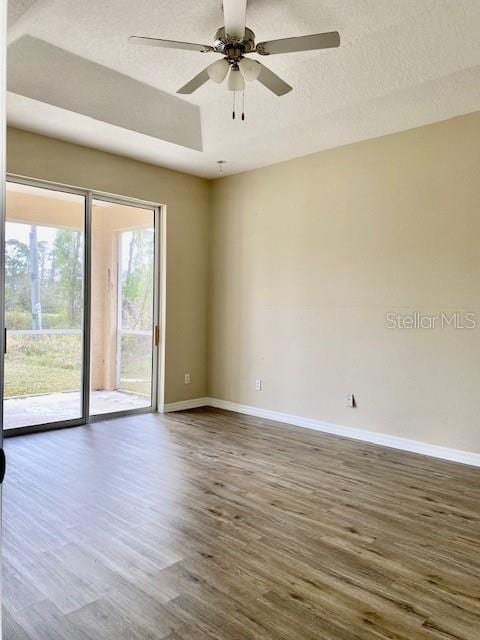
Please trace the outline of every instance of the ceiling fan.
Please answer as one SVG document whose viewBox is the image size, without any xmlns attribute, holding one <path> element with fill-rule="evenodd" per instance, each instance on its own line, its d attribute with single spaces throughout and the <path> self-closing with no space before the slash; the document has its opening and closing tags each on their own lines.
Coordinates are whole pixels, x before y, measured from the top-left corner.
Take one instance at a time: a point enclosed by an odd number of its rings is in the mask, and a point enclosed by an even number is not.
<svg viewBox="0 0 480 640">
<path fill-rule="evenodd" d="M 247 0 L 223 0 L 224 24 L 215 34 L 213 46 L 201 44 L 174 41 L 148 37 L 130 36 L 129 41 L 136 44 L 158 47 L 188 50 L 204 53 L 216 53 L 224 56 L 210 65 L 177 91 L 180 94 L 191 94 L 209 80 L 222 84 L 228 74 L 228 89 L 233 92 L 242 92 L 245 88 L 245 81 L 258 81 L 277 96 L 281 96 L 291 91 L 292 87 L 261 63 L 246 56 L 253 53 L 265 56 L 311 50 L 318 50 L 340 46 L 340 35 L 336 31 L 255 43 L 255 33 L 246 26 L 246 18 Z"/>
</svg>

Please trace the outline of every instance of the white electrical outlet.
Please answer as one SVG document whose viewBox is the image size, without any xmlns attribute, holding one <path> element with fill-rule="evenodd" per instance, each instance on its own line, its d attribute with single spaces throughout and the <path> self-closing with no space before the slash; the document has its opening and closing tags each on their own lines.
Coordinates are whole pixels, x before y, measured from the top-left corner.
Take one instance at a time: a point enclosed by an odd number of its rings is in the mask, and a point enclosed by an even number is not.
<svg viewBox="0 0 480 640">
<path fill-rule="evenodd" d="M 190 373 L 185 373 L 184 376 L 184 384 L 186 384 L 186 385 L 191 383 L 191 378 Z"/>
<path fill-rule="evenodd" d="M 255 384 L 255 390 L 257 391 L 261 391 L 262 389 L 262 380 L 260 379 L 256 379 Z"/>
<path fill-rule="evenodd" d="M 355 399 L 353 394 L 346 394 L 345 399 L 345 406 L 349 408 L 354 408 L 355 406 Z"/>
</svg>

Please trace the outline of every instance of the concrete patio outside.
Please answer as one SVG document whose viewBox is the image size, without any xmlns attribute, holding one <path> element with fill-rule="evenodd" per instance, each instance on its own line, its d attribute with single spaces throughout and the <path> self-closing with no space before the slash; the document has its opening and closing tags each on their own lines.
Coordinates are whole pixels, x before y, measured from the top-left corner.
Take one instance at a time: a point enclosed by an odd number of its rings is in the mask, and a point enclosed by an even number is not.
<svg viewBox="0 0 480 640">
<path fill-rule="evenodd" d="M 81 417 L 81 392 L 59 392 L 30 396 L 23 396 L 4 399 L 4 430 L 74 419 Z M 150 399 L 143 396 L 113 390 L 115 391 L 93 391 L 90 395 L 91 414 L 96 415 L 147 407 L 150 407 Z"/>
</svg>

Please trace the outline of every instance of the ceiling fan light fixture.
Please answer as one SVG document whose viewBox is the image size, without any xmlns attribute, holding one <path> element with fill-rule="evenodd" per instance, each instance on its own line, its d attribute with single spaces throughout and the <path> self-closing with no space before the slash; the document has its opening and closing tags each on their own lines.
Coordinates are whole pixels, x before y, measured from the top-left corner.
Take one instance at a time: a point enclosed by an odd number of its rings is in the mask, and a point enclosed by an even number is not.
<svg viewBox="0 0 480 640">
<path fill-rule="evenodd" d="M 242 74 L 238 68 L 231 68 L 228 79 L 228 87 L 229 91 L 236 92 L 240 92 L 244 91 L 245 87 L 245 82 L 244 78 Z"/>
<path fill-rule="evenodd" d="M 256 61 L 245 57 L 240 60 L 239 65 L 240 70 L 245 80 L 248 82 L 257 80 L 260 74 L 261 70 L 261 65 Z"/>
<path fill-rule="evenodd" d="M 228 75 L 227 87 L 233 94 L 233 116 L 235 119 L 235 105 L 236 93 L 244 93 L 245 81 L 251 82 L 256 80 L 276 96 L 284 96 L 294 88 L 258 60 L 245 57 L 254 54 L 264 56 L 309 51 L 317 51 L 334 48 L 340 46 L 340 34 L 335 31 L 256 42 L 255 33 L 246 24 L 247 0 L 222 0 L 224 23 L 216 32 L 213 39 L 213 45 L 170 40 L 148 36 L 130 36 L 129 41 L 134 44 L 155 47 L 199 52 L 203 54 L 219 54 L 222 59 L 206 67 L 176 91 L 182 95 L 190 95 L 206 84 L 210 79 L 220 85 Z"/>
<path fill-rule="evenodd" d="M 226 59 L 222 59 L 217 61 L 212 64 L 207 68 L 207 72 L 210 79 L 214 82 L 219 84 L 224 81 L 228 73 L 230 66 Z"/>
</svg>

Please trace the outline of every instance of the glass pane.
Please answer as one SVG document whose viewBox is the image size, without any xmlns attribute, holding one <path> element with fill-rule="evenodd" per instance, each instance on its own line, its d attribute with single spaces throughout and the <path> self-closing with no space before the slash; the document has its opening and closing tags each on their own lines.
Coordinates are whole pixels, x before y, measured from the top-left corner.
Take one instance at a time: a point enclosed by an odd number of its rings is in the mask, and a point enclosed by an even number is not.
<svg viewBox="0 0 480 640">
<path fill-rule="evenodd" d="M 128 332 L 123 331 L 120 336 L 120 371 L 118 388 L 123 391 L 134 393 L 150 398 L 151 388 L 151 349 L 152 351 L 151 330 L 144 336 L 145 332 L 140 333 Z"/>
<path fill-rule="evenodd" d="M 94 199 L 92 213 L 92 328 L 90 414 L 95 415 L 150 407 L 152 403 L 153 321 L 154 268 L 155 262 L 154 239 L 154 211 Z"/>
<path fill-rule="evenodd" d="M 84 232 L 84 197 L 76 195 L 13 183 L 7 183 L 7 208 L 5 242 L 5 309 L 7 332 L 7 353 L 5 359 L 4 428 L 21 427 L 73 419 L 82 418 L 83 272 Z"/>
</svg>

